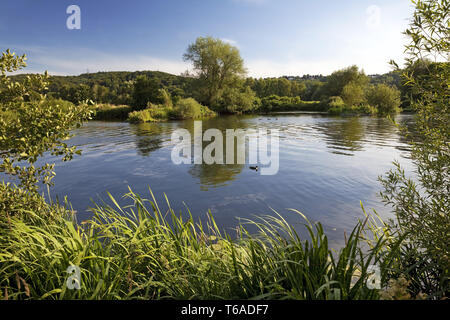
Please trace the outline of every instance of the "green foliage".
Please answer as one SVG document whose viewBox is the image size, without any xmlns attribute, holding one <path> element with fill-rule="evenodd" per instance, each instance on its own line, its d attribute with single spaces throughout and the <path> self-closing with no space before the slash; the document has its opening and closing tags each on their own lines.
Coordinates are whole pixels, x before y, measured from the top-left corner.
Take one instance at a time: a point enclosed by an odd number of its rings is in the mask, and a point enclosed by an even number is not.
<svg viewBox="0 0 450 320">
<path fill-rule="evenodd" d="M 316 101 L 303 101 L 298 97 L 280 97 L 275 95 L 271 95 L 273 96 L 266 97 L 261 100 L 261 111 L 265 112 L 294 111 L 323 111 L 320 103 Z"/>
<path fill-rule="evenodd" d="M 153 110 L 151 109 L 143 109 L 145 110 L 138 111 L 134 111 L 128 114 L 128 121 L 132 123 L 138 123 L 153 122 L 157 122 L 158 120 L 152 117 Z M 162 116 L 163 113 L 156 110 L 157 114 Z"/>
<path fill-rule="evenodd" d="M 210 117 L 215 116 L 215 113 L 208 108 L 198 103 L 195 99 L 192 98 L 180 99 L 177 104 L 169 116 L 173 119 L 198 119 Z"/>
<path fill-rule="evenodd" d="M 211 37 L 198 37 L 196 42 L 190 45 L 183 57 L 185 61 L 193 62 L 193 66 L 196 73 L 195 81 L 197 93 L 200 102 L 205 104 L 212 108 L 215 108 L 225 89 L 236 87 L 240 79 L 244 77 L 246 73 L 243 60 L 240 56 L 239 50 L 235 47 L 219 39 L 215 39 Z"/>
<path fill-rule="evenodd" d="M 206 107 L 201 105 L 192 98 L 187 98 L 185 99 L 179 99 L 174 107 L 169 107 L 172 103 L 167 102 L 166 105 L 156 105 L 150 104 L 146 109 L 129 113 L 128 120 L 133 123 L 155 122 L 160 121 L 166 121 L 170 119 L 198 119 L 211 117 L 217 115 Z"/>
<path fill-rule="evenodd" d="M 63 156 L 63 161 L 70 160 L 77 151 L 75 147 L 69 147 L 64 141 L 70 137 L 69 131 L 75 126 L 79 126 L 83 120 L 90 118 L 91 111 L 86 103 L 77 107 L 70 103 L 52 99 L 48 99 L 40 93 L 47 88 L 48 73 L 41 75 L 27 76 L 26 80 L 22 83 L 12 81 L 5 73 L 15 71 L 25 66 L 25 56 L 19 57 L 7 50 L 0 59 L 0 104 L 3 116 L 5 113 L 8 117 L 0 117 L 0 157 L 1 161 L 0 170 L 8 174 L 19 177 L 20 186 L 31 192 L 36 192 L 38 181 L 49 185 L 54 175 L 53 170 L 54 165 L 46 164 L 40 167 L 33 166 L 38 158 L 45 152 L 49 152 L 53 155 Z"/>
<path fill-rule="evenodd" d="M 363 87 L 362 86 L 355 82 L 350 82 L 343 87 L 341 95 L 342 99 L 346 105 L 351 106 L 358 106 L 364 103 L 366 99 L 365 96 L 365 92 Z"/>
<path fill-rule="evenodd" d="M 94 214 L 93 219 L 78 225 L 71 214 L 55 214 L 56 219 L 48 219 L 36 212 L 31 211 L 27 217 L 14 216 L 7 220 L 0 214 L 0 287 L 9 299 L 224 299 L 335 299 L 339 300 L 378 299 L 378 291 L 367 289 L 368 265 L 380 263 L 376 253 L 385 240 L 380 239 L 368 253 L 362 252 L 359 246 L 363 224 L 359 224 L 348 237 L 345 246 L 337 252 L 333 252 L 329 247 L 327 238 L 320 223 L 312 225 L 300 212 L 294 211 L 309 233 L 308 239 L 302 240 L 291 226 L 279 215 L 263 217 L 258 221 L 247 221 L 239 227 L 238 235 L 235 239 L 219 230 L 211 214 L 206 223 L 195 222 L 190 214 L 186 216 L 176 215 L 167 201 L 169 212 L 161 212 L 152 192 L 150 200 L 144 199 L 130 191 L 125 197 L 132 202 L 130 206 L 122 207 L 111 197 L 114 207 L 105 204 L 92 209 Z M 79 266 L 81 273 L 80 290 L 69 290 L 66 285 L 68 275 L 66 271 L 70 265 Z M 255 234 L 250 234 L 246 226 L 261 230 Z"/>
<path fill-rule="evenodd" d="M 359 87 L 363 90 L 365 89 L 369 82 L 369 78 L 356 66 L 353 66 L 334 72 L 328 77 L 326 83 L 322 89 L 322 95 L 326 97 L 336 96 L 340 96 L 344 98 L 342 95 L 345 87 L 351 84 L 352 87 L 350 89 L 354 90 Z"/>
<path fill-rule="evenodd" d="M 26 215 L 27 211 L 44 212 L 47 207 L 48 207 L 43 197 L 34 192 L 32 193 L 28 192 L 28 190 L 15 187 L 2 181 L 0 184 L 0 215 L 15 216 L 21 216 Z"/>
<path fill-rule="evenodd" d="M 331 108 L 341 108 L 345 107 L 345 103 L 343 99 L 339 96 L 332 96 L 334 97 L 330 97 L 328 101 L 328 106 Z"/>
<path fill-rule="evenodd" d="M 410 88 L 411 108 L 416 112 L 414 132 L 409 133 L 406 128 L 401 127 L 404 134 L 410 138 L 412 150 L 411 154 L 415 168 L 416 175 L 415 179 L 407 177 L 399 165 L 384 177 L 380 178 L 384 188 L 382 199 L 393 208 L 396 219 L 390 223 L 391 232 L 397 234 L 399 239 L 405 239 L 401 244 L 401 253 L 392 272 L 394 278 L 403 273 L 410 284 L 408 289 L 415 294 L 422 292 L 435 299 L 449 296 L 450 288 L 450 237 L 450 209 L 449 204 L 450 176 L 450 128 L 449 124 L 450 78 L 449 50 L 450 46 L 450 30 L 449 25 L 450 3 L 446 0 L 415 0 L 416 9 L 409 28 L 405 33 L 410 39 L 410 43 L 405 47 L 408 54 L 407 67 L 403 75 L 404 81 Z M 446 62 L 421 63 L 422 59 L 431 56 L 442 59 Z M 426 72 L 415 72 L 418 63 L 426 68 Z"/>
<path fill-rule="evenodd" d="M 400 92 L 397 88 L 388 86 L 379 79 L 377 85 L 369 85 L 369 78 L 355 66 L 335 72 L 328 78 L 326 83 L 320 90 L 322 96 L 329 97 L 322 100 L 321 105 L 331 114 L 375 114 L 384 115 L 397 113 L 401 111 L 399 107 L 401 103 Z M 331 95 L 336 93 L 339 95 Z"/>
<path fill-rule="evenodd" d="M 154 79 L 172 95 L 177 95 L 183 97 L 186 95 L 186 90 L 190 90 L 192 79 L 187 77 L 174 75 L 162 72 L 154 71 L 147 71 L 125 72 L 106 72 L 88 73 L 77 76 L 52 76 L 49 80 L 48 95 L 70 101 L 74 103 L 88 99 L 100 104 L 127 105 L 133 105 L 133 101 L 134 85 L 138 77 L 145 77 L 149 79 Z M 25 78 L 22 75 L 13 76 L 21 81 Z M 140 107 L 145 107 L 145 103 Z"/>
<path fill-rule="evenodd" d="M 254 111 L 258 109 L 261 103 L 259 98 L 257 98 L 255 92 L 248 86 L 244 88 L 229 88 L 225 89 L 223 94 L 218 104 L 220 105 L 219 110 L 224 113 L 242 113 Z"/>
<path fill-rule="evenodd" d="M 149 102 L 151 103 L 158 104 L 163 102 L 160 92 L 161 84 L 157 78 L 148 78 L 145 76 L 138 76 L 134 84 L 133 95 L 133 105 L 136 110 L 141 110 L 145 108 Z"/>
<path fill-rule="evenodd" d="M 170 93 L 165 89 L 160 89 L 159 91 L 159 95 L 162 102 L 162 105 L 169 109 L 173 108 L 173 100 Z"/>
<path fill-rule="evenodd" d="M 281 78 L 276 78 L 258 79 L 248 78 L 246 81 L 246 85 L 250 86 L 259 98 L 267 97 L 273 95 L 295 97 L 297 96 L 302 97 L 306 90 L 306 85 L 302 82 L 289 80 L 283 77 Z"/>
<path fill-rule="evenodd" d="M 348 106 L 344 104 L 344 105 L 332 107 L 328 109 L 328 113 L 334 115 L 376 115 L 378 111 L 376 108 L 366 104 L 364 104 L 356 106 Z"/>
<path fill-rule="evenodd" d="M 119 105 L 119 106 L 107 104 L 98 104 L 93 107 L 94 113 L 93 119 L 98 120 L 125 120 L 128 118 L 128 114 L 132 111 L 132 107 L 125 105 Z"/>
<path fill-rule="evenodd" d="M 380 115 L 394 114 L 400 112 L 400 103 L 401 105 L 400 91 L 397 89 L 384 84 L 380 84 L 371 87 L 368 91 L 367 96 L 367 100 L 370 105 L 376 107 Z"/>
</svg>

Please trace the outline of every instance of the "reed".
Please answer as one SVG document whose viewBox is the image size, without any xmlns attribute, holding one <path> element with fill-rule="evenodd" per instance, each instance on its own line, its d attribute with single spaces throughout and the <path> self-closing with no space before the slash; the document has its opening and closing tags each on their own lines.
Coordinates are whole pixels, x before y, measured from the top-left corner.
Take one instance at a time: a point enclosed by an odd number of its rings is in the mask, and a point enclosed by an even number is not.
<svg viewBox="0 0 450 320">
<path fill-rule="evenodd" d="M 0 221 L 0 294 L 10 299 L 378 299 L 378 291 L 367 289 L 368 265 L 378 264 L 382 256 L 378 254 L 385 241 L 381 236 L 368 251 L 362 251 L 360 244 L 364 222 L 360 222 L 349 236 L 344 247 L 335 252 L 329 248 L 327 237 L 320 223 L 312 224 L 298 211 L 292 210 L 303 222 L 309 234 L 309 239 L 301 239 L 295 230 L 276 212 L 272 215 L 244 221 L 238 228 L 238 237 L 220 231 L 211 213 L 206 222 L 195 222 L 188 208 L 185 215 L 176 214 L 166 199 L 168 211 L 162 211 L 150 189 L 150 199 L 142 198 L 131 190 L 124 197 L 131 201 L 131 205 L 121 207 L 111 195 L 111 205 L 101 204 L 92 207 L 93 218 L 78 224 L 70 209 L 64 215 L 58 214 L 56 219 L 51 219 L 36 212 L 26 210 L 20 215 L 10 216 L 2 215 Z M 80 266 L 81 274 L 81 290 L 69 290 L 66 285 L 68 275 L 66 271 L 70 265 Z M 250 227 L 258 231 L 253 233 L 249 232 Z"/>
</svg>

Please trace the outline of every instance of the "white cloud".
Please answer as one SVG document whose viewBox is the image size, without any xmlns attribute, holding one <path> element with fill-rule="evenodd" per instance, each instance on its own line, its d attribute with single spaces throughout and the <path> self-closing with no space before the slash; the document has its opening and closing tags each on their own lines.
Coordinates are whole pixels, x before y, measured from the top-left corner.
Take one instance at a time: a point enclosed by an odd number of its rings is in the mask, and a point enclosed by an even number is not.
<svg viewBox="0 0 450 320">
<path fill-rule="evenodd" d="M 237 41 L 231 39 L 225 38 L 221 38 L 222 41 L 236 47 L 239 47 L 239 45 Z"/>
</svg>

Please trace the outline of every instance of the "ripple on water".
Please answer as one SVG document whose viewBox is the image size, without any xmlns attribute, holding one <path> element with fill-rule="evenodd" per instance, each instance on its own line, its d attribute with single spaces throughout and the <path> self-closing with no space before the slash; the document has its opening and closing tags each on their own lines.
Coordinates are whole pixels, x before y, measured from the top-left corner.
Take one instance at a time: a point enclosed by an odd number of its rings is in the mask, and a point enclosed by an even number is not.
<svg viewBox="0 0 450 320">
<path fill-rule="evenodd" d="M 176 128 L 186 128 L 192 133 L 193 121 L 178 121 L 137 125 L 125 123 L 93 121 L 74 131 L 75 137 L 68 142 L 83 149 L 83 156 L 74 158 L 70 163 L 58 163 L 53 194 L 61 197 L 67 194 L 76 211 L 83 212 L 91 205 L 90 197 L 107 199 L 106 189 L 118 200 L 127 190 L 127 185 L 132 186 L 134 191 L 147 196 L 149 185 L 159 200 L 164 202 L 163 193 L 167 192 L 170 200 L 179 210 L 186 211 L 181 204 L 185 200 L 195 218 L 203 217 L 208 209 L 212 210 L 222 227 L 235 227 L 237 217 L 249 217 L 253 214 L 272 214 L 271 207 L 285 216 L 294 226 L 301 225 L 299 217 L 287 211 L 286 208 L 294 208 L 303 212 L 313 221 L 321 220 L 330 233 L 332 242 L 342 238 L 342 230 L 347 230 L 356 223 L 356 217 L 361 215 L 360 200 L 388 216 L 389 210 L 383 207 L 376 195 L 380 187 L 376 178 L 392 166 L 391 161 L 399 158 L 408 168 L 409 147 L 389 121 L 371 117 L 345 118 L 309 115 L 294 115 L 223 117 L 203 121 L 203 130 L 213 127 L 222 130 L 229 128 L 278 129 L 280 134 L 279 172 L 273 176 L 263 176 L 249 169 L 247 165 L 173 165 L 170 155 L 172 149 L 171 134 Z M 56 158 L 46 155 L 42 161 L 54 162 Z M 405 124 L 411 119 L 407 117 L 402 116 L 398 119 Z"/>
</svg>

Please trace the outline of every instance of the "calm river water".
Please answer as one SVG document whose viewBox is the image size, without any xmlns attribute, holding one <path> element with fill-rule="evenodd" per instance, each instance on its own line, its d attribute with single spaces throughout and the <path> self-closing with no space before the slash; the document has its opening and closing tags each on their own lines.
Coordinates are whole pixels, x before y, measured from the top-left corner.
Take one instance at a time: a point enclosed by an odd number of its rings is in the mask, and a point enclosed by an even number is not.
<svg viewBox="0 0 450 320">
<path fill-rule="evenodd" d="M 209 128 L 226 129 L 249 128 L 278 129 L 280 133 L 279 172 L 272 176 L 264 176 L 250 169 L 248 165 L 174 165 L 171 160 L 171 153 L 174 145 L 171 141 L 171 134 L 175 129 L 185 128 L 193 132 L 193 121 L 183 121 L 134 125 L 123 122 L 90 122 L 74 132 L 75 136 L 69 143 L 79 146 L 83 154 L 66 163 L 57 160 L 55 184 L 51 192 L 54 197 L 67 195 L 78 215 L 79 221 L 89 218 L 92 201 L 108 200 L 107 190 L 119 200 L 129 187 L 144 197 L 149 197 L 148 186 L 153 190 L 162 208 L 166 208 L 164 197 L 165 192 L 175 210 L 186 212 L 183 202 L 196 218 L 205 218 L 208 210 L 212 212 L 221 228 L 232 228 L 238 224 L 238 218 L 252 218 L 256 215 L 272 214 L 271 207 L 283 215 L 289 223 L 300 226 L 302 221 L 296 214 L 289 212 L 287 208 L 295 208 L 302 212 L 312 221 L 321 221 L 332 242 L 341 243 L 344 231 L 350 231 L 362 215 L 360 200 L 367 210 L 375 209 L 384 217 L 390 217 L 390 209 L 384 207 L 377 195 L 381 187 L 376 178 L 391 168 L 394 158 L 402 163 L 408 172 L 411 168 L 407 145 L 396 129 L 388 120 L 370 117 L 344 118 L 313 114 L 279 114 L 266 116 L 229 116 L 203 121 L 203 131 Z M 412 122 L 411 116 L 401 115 L 396 120 L 405 123 Z M 43 161 L 56 161 L 48 156 Z"/>
</svg>

